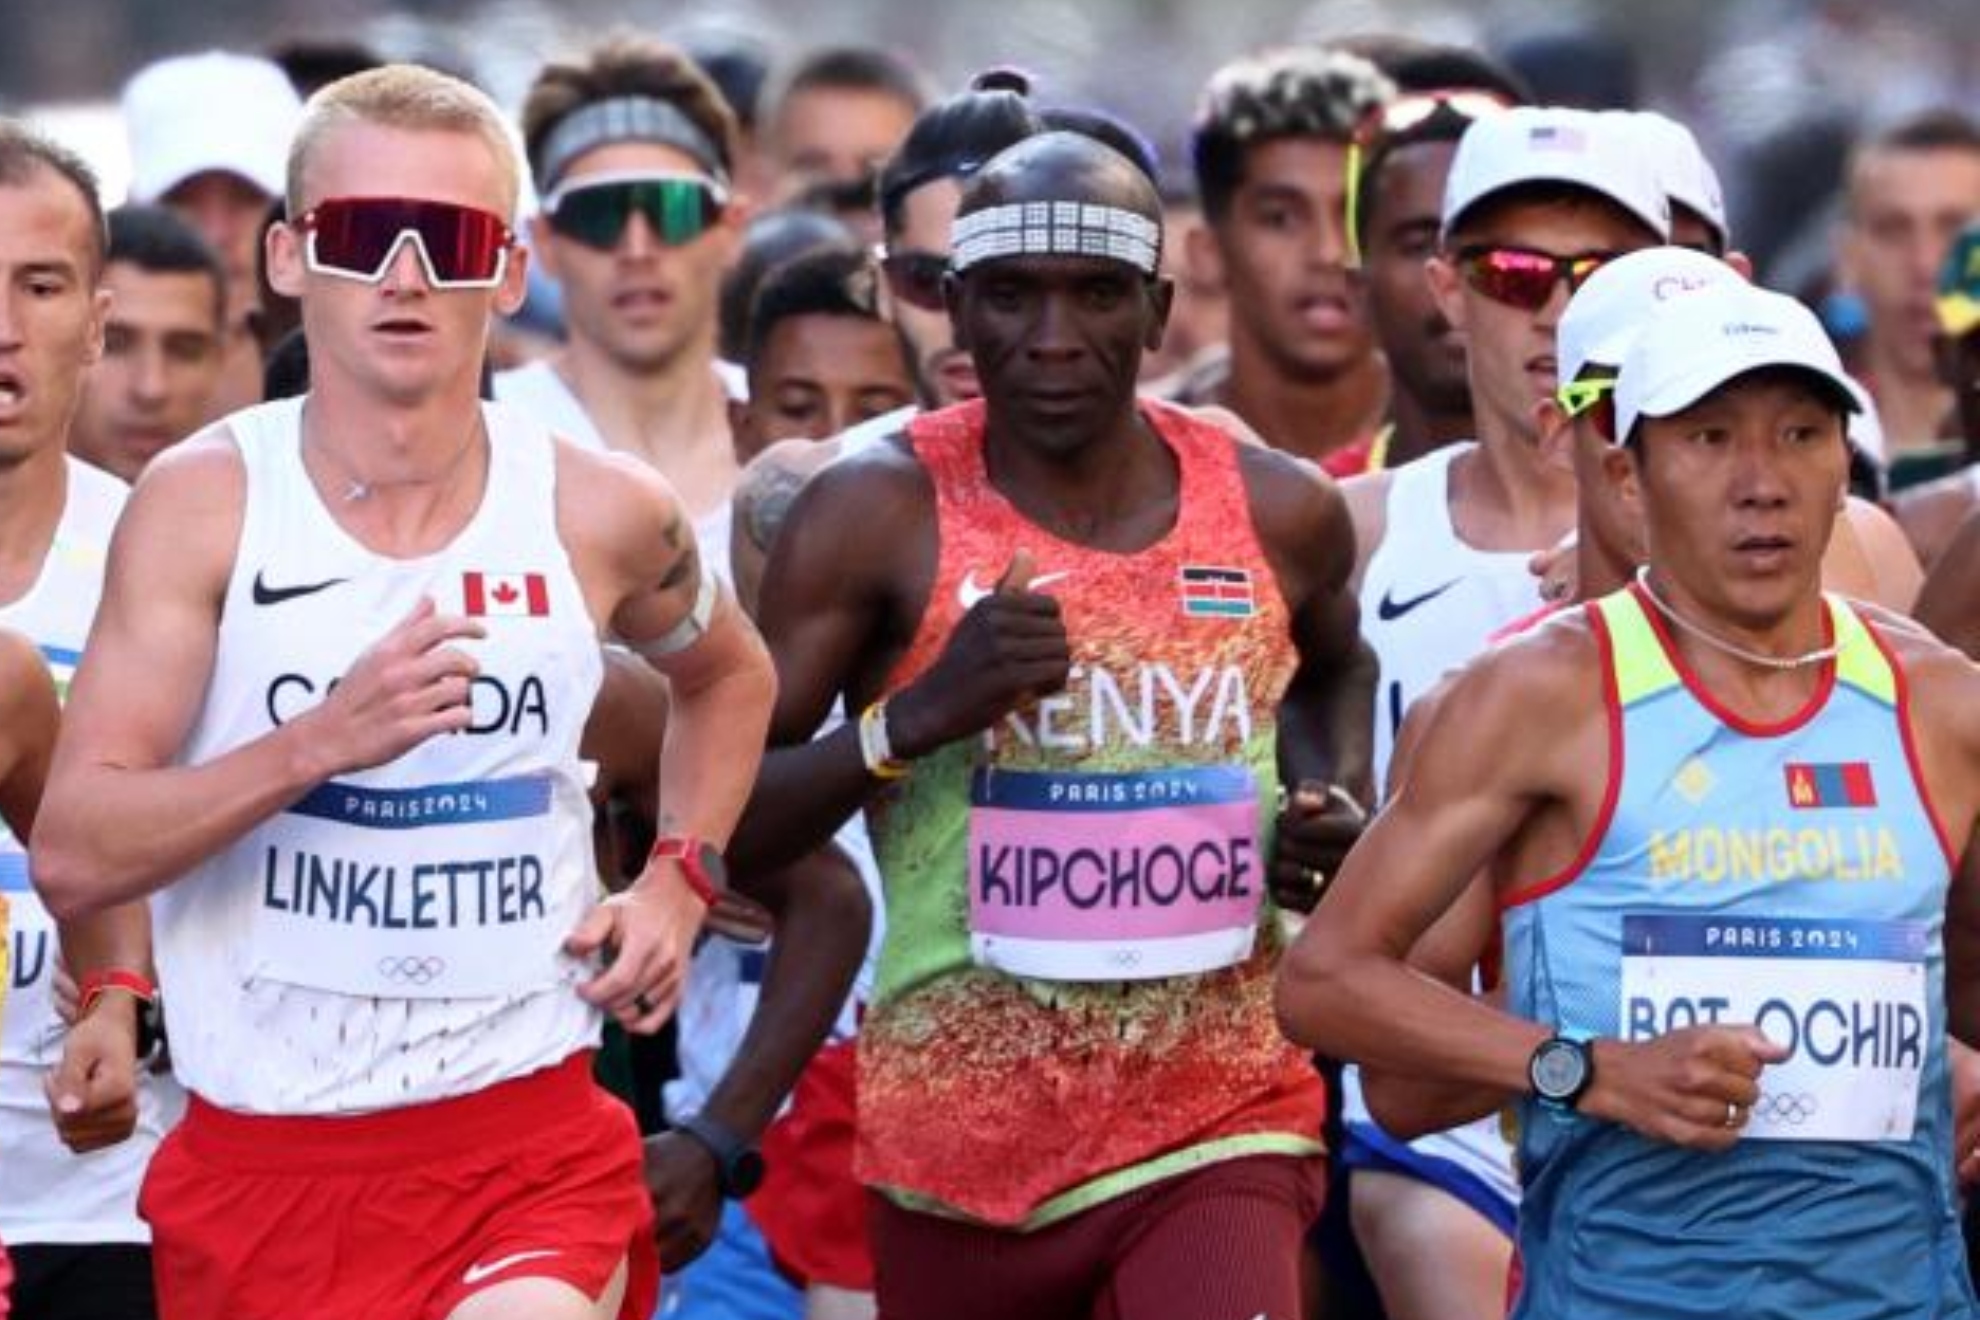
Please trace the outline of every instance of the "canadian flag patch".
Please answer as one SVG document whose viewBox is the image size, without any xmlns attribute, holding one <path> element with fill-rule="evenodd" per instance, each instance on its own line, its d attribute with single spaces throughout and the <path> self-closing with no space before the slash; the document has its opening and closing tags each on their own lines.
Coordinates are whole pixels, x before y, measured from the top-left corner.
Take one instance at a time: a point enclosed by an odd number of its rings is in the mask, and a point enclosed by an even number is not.
<svg viewBox="0 0 1980 1320">
<path fill-rule="evenodd" d="M 549 600 L 545 575 L 537 573 L 500 574 L 469 571 L 463 575 L 464 613 L 469 616 L 493 617 L 502 616 L 548 616 Z"/>
</svg>

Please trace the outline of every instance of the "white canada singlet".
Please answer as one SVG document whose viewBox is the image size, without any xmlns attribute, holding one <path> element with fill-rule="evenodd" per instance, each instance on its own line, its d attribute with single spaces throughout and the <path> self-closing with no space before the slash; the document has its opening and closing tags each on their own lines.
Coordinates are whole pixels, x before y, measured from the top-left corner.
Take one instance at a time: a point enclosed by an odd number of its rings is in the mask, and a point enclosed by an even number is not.
<svg viewBox="0 0 1980 1320">
<path fill-rule="evenodd" d="M 158 963 L 170 997 L 174 1056 L 184 1085 L 219 1106 L 250 1113 L 309 1114 L 373 1111 L 461 1095 L 550 1066 L 596 1042 L 600 1019 L 573 988 L 596 969 L 562 954 L 561 942 L 596 901 L 598 889 L 579 739 L 602 679 L 600 639 L 555 526 L 555 442 L 542 424 L 498 405 L 484 405 L 491 456 L 485 489 L 473 518 L 444 549 L 410 560 L 374 554 L 338 525 L 302 466 L 299 399 L 250 408 L 227 421 L 247 471 L 244 522 L 222 612 L 211 685 L 181 760 L 200 765 L 261 737 L 316 706 L 365 651 L 425 599 L 485 624 L 487 637 L 455 644 L 478 660 L 468 730 L 431 739 L 384 766 L 336 775 L 164 889 L 155 905 Z"/>
<path fill-rule="evenodd" d="M 1532 551 L 1495 552 L 1478 549 L 1461 540 L 1450 516 L 1450 472 L 1454 461 L 1478 447 L 1470 443 L 1447 446 L 1394 470 L 1388 485 L 1384 533 L 1364 572 L 1359 595 L 1362 634 L 1377 655 L 1380 671 L 1374 727 L 1375 784 L 1384 789 L 1397 733 L 1410 707 L 1449 673 L 1484 650 L 1495 633 L 1542 606 L 1537 579 L 1529 569 Z M 1420 1157 L 1451 1162 L 1478 1179 L 1508 1204 L 1517 1204 L 1518 1188 L 1510 1166 L 1510 1153 L 1495 1116 L 1408 1143 Z M 1359 1086 L 1358 1070 L 1349 1068 L 1343 1078 L 1343 1114 L 1352 1128 L 1373 1124 Z"/>
<path fill-rule="evenodd" d="M 12 915 L 11 976 L 0 1032 L 0 1219 L 0 1240 L 16 1244 L 147 1243 L 150 1230 L 136 1214 L 136 1194 L 151 1154 L 183 1109 L 183 1094 L 169 1075 L 140 1074 L 138 1127 L 126 1142 L 87 1155 L 75 1156 L 59 1140 L 49 1114 L 42 1079 L 60 1059 L 63 1031 L 50 990 L 58 949 L 54 924 L 27 881 L 26 855 L 17 839 L 0 824 L 0 890 L 5 891 Z M 70 457 L 64 506 L 39 576 L 21 599 L 0 608 L 0 625 L 19 632 L 38 645 L 63 696 L 78 662 L 100 599 L 110 538 L 129 491 L 121 480 Z"/>
</svg>

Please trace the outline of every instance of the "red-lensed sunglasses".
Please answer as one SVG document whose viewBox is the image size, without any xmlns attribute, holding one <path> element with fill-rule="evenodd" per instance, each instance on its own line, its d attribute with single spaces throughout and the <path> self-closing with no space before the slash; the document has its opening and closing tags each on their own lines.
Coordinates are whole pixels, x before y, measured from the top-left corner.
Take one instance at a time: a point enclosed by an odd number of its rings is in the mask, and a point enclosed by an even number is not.
<svg viewBox="0 0 1980 1320">
<path fill-rule="evenodd" d="M 479 208 L 425 199 L 393 197 L 341 197 L 321 201 L 295 223 L 305 237 L 305 264 L 312 272 L 374 284 L 383 282 L 403 243 L 410 242 L 418 253 L 428 285 L 437 290 L 492 288 L 501 282 L 515 235 L 501 217 Z"/>
<path fill-rule="evenodd" d="M 1565 257 L 1523 247 L 1507 246 L 1470 246 L 1459 250 L 1455 259 L 1460 274 L 1474 290 L 1493 301 L 1527 312 L 1539 311 L 1550 299 L 1558 282 L 1565 280 L 1571 293 L 1577 290 L 1596 270 L 1619 254 L 1611 252 L 1590 252 Z"/>
</svg>

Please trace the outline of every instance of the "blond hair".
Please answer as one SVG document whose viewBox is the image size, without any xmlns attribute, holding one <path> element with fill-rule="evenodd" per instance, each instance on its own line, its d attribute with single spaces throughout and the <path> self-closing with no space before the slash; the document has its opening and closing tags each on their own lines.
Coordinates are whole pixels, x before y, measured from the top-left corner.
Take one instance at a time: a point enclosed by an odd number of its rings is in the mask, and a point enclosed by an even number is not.
<svg viewBox="0 0 1980 1320">
<path fill-rule="evenodd" d="M 289 153 L 286 178 L 286 203 L 291 217 L 302 214 L 305 175 L 313 152 L 325 137 L 339 128 L 356 122 L 401 129 L 463 133 L 480 138 L 489 148 L 501 174 L 505 218 L 512 219 L 519 195 L 521 167 L 504 115 L 484 92 L 459 79 L 419 65 L 393 64 L 361 72 L 327 84 L 308 99 Z"/>
</svg>

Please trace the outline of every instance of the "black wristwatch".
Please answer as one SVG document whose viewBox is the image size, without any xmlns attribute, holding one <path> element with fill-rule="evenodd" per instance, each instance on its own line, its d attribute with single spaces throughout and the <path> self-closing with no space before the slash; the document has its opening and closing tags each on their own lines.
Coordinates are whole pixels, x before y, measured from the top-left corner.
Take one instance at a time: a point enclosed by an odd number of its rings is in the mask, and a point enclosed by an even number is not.
<svg viewBox="0 0 1980 1320">
<path fill-rule="evenodd" d="M 163 1006 L 160 998 L 155 997 L 149 1000 L 138 1000 L 137 1017 L 136 1056 L 139 1063 L 148 1066 L 156 1062 L 167 1045 Z"/>
<path fill-rule="evenodd" d="M 714 1119 L 703 1114 L 689 1117 L 676 1124 L 676 1128 L 706 1148 L 716 1160 L 719 1187 L 725 1198 L 739 1200 L 747 1198 L 761 1185 L 767 1166 L 760 1151 Z"/>
<path fill-rule="evenodd" d="M 1565 1035 L 1556 1035 L 1542 1042 L 1529 1059 L 1528 1074 L 1532 1090 L 1541 1105 L 1560 1112 L 1572 1111 L 1593 1082 L 1595 1070 L 1592 1046 L 1588 1040 Z"/>
</svg>

